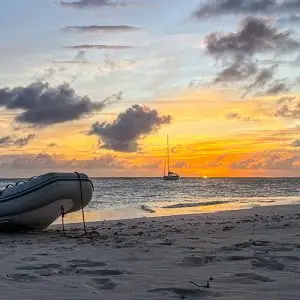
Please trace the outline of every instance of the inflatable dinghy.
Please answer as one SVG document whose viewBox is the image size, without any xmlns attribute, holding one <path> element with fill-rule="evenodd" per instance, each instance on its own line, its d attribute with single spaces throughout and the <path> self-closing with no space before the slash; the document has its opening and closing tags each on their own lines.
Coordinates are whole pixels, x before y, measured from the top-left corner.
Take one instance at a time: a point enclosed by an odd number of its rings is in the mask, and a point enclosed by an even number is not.
<svg viewBox="0 0 300 300">
<path fill-rule="evenodd" d="M 34 177 L 25 182 L 19 180 L 15 185 L 9 184 L 5 189 L 0 192 L 0 229 L 11 230 L 42 230 L 46 228 L 58 218 L 62 213 L 66 214 L 80 210 L 90 202 L 94 189 L 93 184 L 86 174 L 74 172 L 76 173 L 48 173 L 38 177 Z"/>
</svg>

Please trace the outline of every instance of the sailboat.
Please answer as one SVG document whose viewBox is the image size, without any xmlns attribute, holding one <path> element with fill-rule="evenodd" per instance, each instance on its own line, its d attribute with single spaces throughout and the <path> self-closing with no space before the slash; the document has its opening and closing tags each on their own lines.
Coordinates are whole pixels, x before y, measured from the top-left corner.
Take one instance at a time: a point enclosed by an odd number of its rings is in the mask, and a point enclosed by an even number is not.
<svg viewBox="0 0 300 300">
<path fill-rule="evenodd" d="M 170 171 L 170 167 L 169 150 L 169 138 L 167 134 L 167 156 L 165 157 L 164 174 L 163 179 L 166 180 L 179 180 L 179 176 L 180 177 L 177 173 L 173 172 Z M 167 170 L 167 175 L 166 173 Z"/>
</svg>

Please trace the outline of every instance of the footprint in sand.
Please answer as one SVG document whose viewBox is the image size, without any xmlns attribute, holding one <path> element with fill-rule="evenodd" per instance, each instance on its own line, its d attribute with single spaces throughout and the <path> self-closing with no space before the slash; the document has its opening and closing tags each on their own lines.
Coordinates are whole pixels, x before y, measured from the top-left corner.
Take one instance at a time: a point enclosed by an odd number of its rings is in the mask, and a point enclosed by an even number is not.
<svg viewBox="0 0 300 300">
<path fill-rule="evenodd" d="M 193 266 L 195 267 L 204 266 L 209 263 L 211 263 L 217 260 L 218 260 L 216 256 L 191 256 L 187 257 L 184 257 L 181 263 L 182 266 Z"/>
<path fill-rule="evenodd" d="M 6 275 L 6 278 L 15 281 L 21 281 L 32 282 L 36 282 L 41 280 L 40 278 L 34 275 L 31 275 L 23 273 L 14 273 L 16 274 L 12 274 Z"/>
<path fill-rule="evenodd" d="M 295 261 L 293 262 L 297 261 L 300 261 L 300 258 L 297 256 L 293 256 L 288 255 L 284 256 L 276 256 L 276 258 L 282 259 L 288 261 Z"/>
<path fill-rule="evenodd" d="M 21 266 L 16 268 L 17 270 L 32 271 L 41 276 L 49 276 L 56 275 L 62 272 L 62 270 L 61 272 L 62 266 L 58 264 L 44 264 L 40 265 L 33 265 Z"/>
<path fill-rule="evenodd" d="M 106 265 L 106 263 L 97 261 L 92 261 L 84 259 L 82 260 L 72 260 L 67 262 L 71 264 L 69 265 L 72 267 L 102 267 Z"/>
<path fill-rule="evenodd" d="M 216 293 L 212 292 L 208 290 L 194 289 L 171 287 L 168 287 L 164 288 L 160 288 L 148 290 L 147 292 L 152 293 L 160 293 L 165 295 L 178 296 L 182 298 L 180 299 L 184 299 L 186 297 L 191 298 L 195 297 L 195 298 L 211 296 L 221 296 Z"/>
<path fill-rule="evenodd" d="M 239 255 L 241 256 L 237 255 L 232 255 L 234 256 L 229 256 L 225 257 L 225 260 L 230 261 L 241 261 L 250 260 L 254 258 L 253 256 L 245 256 Z"/>
<path fill-rule="evenodd" d="M 294 249 L 290 247 L 284 246 L 272 246 L 274 247 L 270 247 L 269 251 L 278 252 L 289 252 L 294 251 Z"/>
<path fill-rule="evenodd" d="M 15 268 L 18 270 L 36 270 L 57 269 L 61 268 L 61 265 L 57 264 L 44 264 L 40 265 L 32 265 L 22 266 Z"/>
<path fill-rule="evenodd" d="M 117 284 L 116 284 L 109 279 L 103 278 L 93 278 L 90 282 L 86 284 L 88 286 L 94 288 L 98 290 L 112 290 L 116 288 L 117 286 Z"/>
<path fill-rule="evenodd" d="M 75 268 L 76 268 L 76 273 L 87 275 L 102 276 L 111 276 L 122 275 L 126 273 L 120 270 L 100 269 L 96 269 L 97 267 L 101 267 L 106 266 L 106 263 L 97 261 L 93 261 L 85 259 L 79 260 L 81 259 L 75 259 L 77 260 L 72 260 L 67 262 L 70 263 L 70 267 Z"/>
<path fill-rule="evenodd" d="M 286 266 L 283 264 L 274 259 L 267 259 L 262 257 L 256 256 L 251 262 L 252 267 L 257 268 L 265 268 L 269 270 L 278 271 L 284 270 Z"/>
<path fill-rule="evenodd" d="M 19 261 L 24 262 L 28 262 L 37 261 L 37 258 L 33 257 L 27 257 L 23 258 Z"/>
<path fill-rule="evenodd" d="M 235 280 L 238 279 L 242 279 L 240 280 L 244 282 L 242 283 L 248 283 L 265 282 L 274 282 L 274 280 L 270 278 L 253 273 L 237 273 L 239 274 L 235 274 Z"/>
<path fill-rule="evenodd" d="M 116 270 L 100 269 L 78 269 L 77 268 L 76 273 L 87 275 L 104 276 L 116 276 L 125 274 L 126 273 L 120 270 Z"/>
</svg>

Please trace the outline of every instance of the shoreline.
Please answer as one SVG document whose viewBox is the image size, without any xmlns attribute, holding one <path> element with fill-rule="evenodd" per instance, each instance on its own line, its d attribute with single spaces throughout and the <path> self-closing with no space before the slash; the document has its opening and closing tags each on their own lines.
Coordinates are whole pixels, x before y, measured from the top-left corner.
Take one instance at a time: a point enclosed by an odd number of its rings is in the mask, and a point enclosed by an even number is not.
<svg viewBox="0 0 300 300">
<path fill-rule="evenodd" d="M 243 206 L 235 206 L 231 209 L 230 207 L 226 207 L 226 209 L 217 210 L 222 207 L 220 204 L 216 205 L 199 206 L 195 205 L 188 207 L 190 212 L 184 212 L 181 208 L 177 209 L 166 209 L 163 211 L 168 211 L 170 214 L 157 214 L 157 209 L 153 212 L 149 212 L 138 207 L 130 207 L 129 210 L 131 212 L 131 216 L 127 216 L 121 217 L 122 215 L 118 213 L 118 210 L 125 212 L 120 208 L 111 210 L 103 209 L 85 210 L 85 215 L 86 223 L 90 223 L 94 224 L 98 222 L 112 222 L 125 221 L 148 218 L 160 218 L 189 216 L 208 215 L 213 215 L 232 214 L 236 213 L 246 211 L 264 210 L 269 208 L 278 209 L 284 210 L 293 207 L 300 210 L 300 203 L 276 204 L 267 204 L 263 205 L 252 205 L 248 204 Z M 65 220 L 65 225 L 80 223 L 82 219 L 81 211 L 76 212 L 71 215 L 66 215 Z M 51 226 L 55 226 L 61 223 L 61 219 L 59 217 Z M 111 211 L 115 212 L 115 218 L 112 218 L 113 214 L 109 213 Z M 149 209 L 152 209 L 152 206 L 149 206 Z M 106 215 L 109 218 L 105 218 Z M 202 209 L 202 211 L 198 209 Z"/>
</svg>

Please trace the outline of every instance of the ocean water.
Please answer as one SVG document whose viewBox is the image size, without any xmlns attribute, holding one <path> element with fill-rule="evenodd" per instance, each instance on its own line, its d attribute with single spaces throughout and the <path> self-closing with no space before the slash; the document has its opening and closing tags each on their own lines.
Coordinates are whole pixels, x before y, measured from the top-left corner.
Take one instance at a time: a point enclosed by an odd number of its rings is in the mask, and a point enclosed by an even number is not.
<svg viewBox="0 0 300 300">
<path fill-rule="evenodd" d="M 99 178 L 92 179 L 95 189 L 92 201 L 85 209 L 86 219 L 89 221 L 94 221 L 116 219 L 123 219 L 150 216 L 161 216 L 182 214 L 214 212 L 227 210 L 249 208 L 257 206 L 292 204 L 296 204 L 300 203 L 300 178 L 182 178 L 178 181 L 165 181 L 160 178 Z M 66 216 L 66 222 L 77 222 L 81 220 L 81 212 Z M 14 183 L 18 180 L 0 180 L 0 189 L 10 183 Z"/>
</svg>

